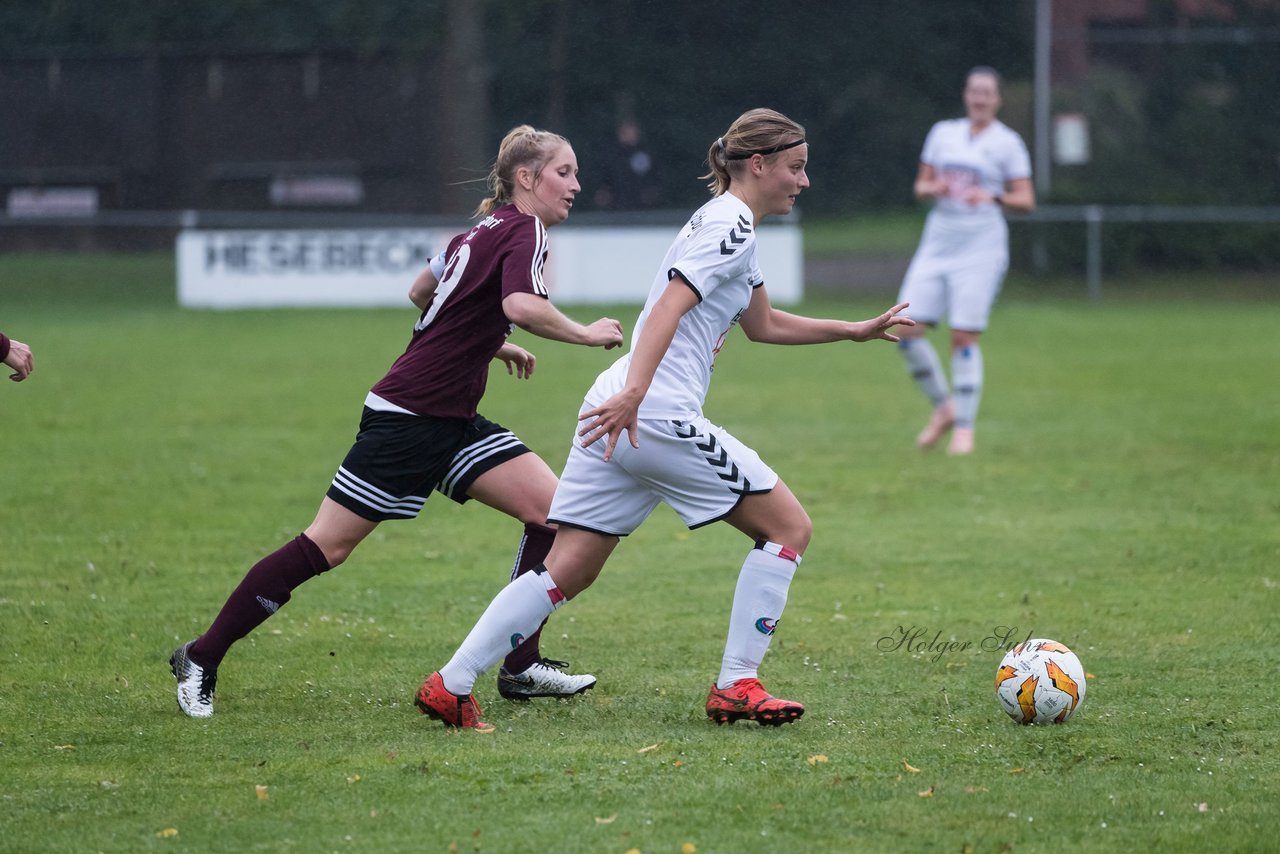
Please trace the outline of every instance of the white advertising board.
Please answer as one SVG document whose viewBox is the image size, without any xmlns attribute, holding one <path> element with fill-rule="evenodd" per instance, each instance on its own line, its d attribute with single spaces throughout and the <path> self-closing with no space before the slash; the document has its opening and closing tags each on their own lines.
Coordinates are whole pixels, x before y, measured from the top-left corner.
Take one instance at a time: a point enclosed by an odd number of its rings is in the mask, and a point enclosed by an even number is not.
<svg viewBox="0 0 1280 854">
<path fill-rule="evenodd" d="M 643 303 L 679 226 L 585 227 L 561 226 L 552 231 L 547 273 L 552 300 L 564 304 L 619 303 Z M 795 303 L 803 298 L 803 243 L 800 227 L 789 225 L 764 225 L 757 230 L 757 257 L 772 303 Z"/>
<path fill-rule="evenodd" d="M 99 193 L 96 187 L 61 187 L 51 188 L 29 187 L 15 187 L 9 191 L 7 202 L 7 214 L 15 218 L 61 217 L 92 217 L 99 211 Z"/>
<path fill-rule="evenodd" d="M 267 230 L 185 230 L 177 238 L 178 303 L 184 307 L 229 309 L 283 307 L 408 306 L 408 290 L 415 277 L 466 223 L 452 229 Z M 560 226 L 551 233 L 551 246 L 545 277 L 552 299 L 561 304 L 642 303 L 678 226 Z M 801 229 L 793 225 L 766 226 L 757 230 L 759 261 L 773 302 L 795 303 L 804 296 Z"/>
<path fill-rule="evenodd" d="M 178 301 L 181 306 L 204 308 L 258 308 L 300 306 L 407 306 L 409 286 L 434 255 L 446 246 L 455 231 L 406 229 L 361 230 L 260 231 L 238 230 L 215 231 L 189 230 L 180 233 L 177 240 Z"/>
</svg>

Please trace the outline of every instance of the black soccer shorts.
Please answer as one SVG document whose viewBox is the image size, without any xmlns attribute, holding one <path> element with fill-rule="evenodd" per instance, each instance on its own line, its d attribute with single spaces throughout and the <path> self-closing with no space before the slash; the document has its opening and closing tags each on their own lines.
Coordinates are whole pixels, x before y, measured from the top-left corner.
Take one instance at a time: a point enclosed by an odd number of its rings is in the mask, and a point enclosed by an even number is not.
<svg viewBox="0 0 1280 854">
<path fill-rule="evenodd" d="M 511 431 L 477 414 L 472 420 L 411 415 L 364 408 L 356 441 L 341 464 L 327 492 L 328 497 L 365 519 L 376 521 L 413 518 L 419 514 L 433 488 L 460 504 L 469 500 L 467 492 L 477 478 L 502 463 L 530 451 Z"/>
</svg>

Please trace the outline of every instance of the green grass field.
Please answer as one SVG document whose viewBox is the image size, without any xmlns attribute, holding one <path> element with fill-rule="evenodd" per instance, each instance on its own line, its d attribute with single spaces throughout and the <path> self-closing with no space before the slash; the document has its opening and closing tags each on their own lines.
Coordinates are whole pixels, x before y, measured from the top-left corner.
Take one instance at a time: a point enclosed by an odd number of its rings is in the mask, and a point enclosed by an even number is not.
<svg viewBox="0 0 1280 854">
<path fill-rule="evenodd" d="M 813 515 L 815 534 L 762 674 L 772 691 L 807 703 L 805 719 L 780 729 L 708 724 L 701 707 L 719 663 L 732 588 L 748 542 L 725 525 L 688 533 L 665 508 L 620 547 L 596 586 L 552 618 L 544 649 L 600 676 L 599 687 L 574 701 L 507 704 L 486 676 L 476 691 L 496 734 L 452 733 L 416 714 L 411 693 L 453 650 L 508 572 L 519 526 L 489 510 L 433 499 L 421 520 L 382 526 L 345 566 L 299 589 L 290 604 L 230 653 L 220 673 L 216 717 L 201 723 L 178 713 L 165 660 L 175 645 L 200 633 L 250 564 L 307 525 L 354 432 L 363 395 L 407 342 L 413 310 L 196 313 L 175 309 L 170 257 L 0 257 L 0 328 L 33 346 L 38 369 L 26 384 L 0 383 L 0 786 L 4 851 L 176 851 L 797 852 L 1274 850 L 1280 826 L 1280 699 L 1275 652 L 1280 554 L 1280 302 L 1240 297 L 1231 282 L 1181 280 L 1176 300 L 1116 281 L 1102 305 L 1088 305 L 1080 291 L 1012 281 L 984 344 L 988 380 L 974 458 L 919 454 L 911 441 L 928 413 L 889 344 L 774 349 L 737 338 L 722 352 L 707 414 L 762 452 Z M 511 426 L 558 470 L 582 391 L 614 355 L 519 337 L 541 360 L 528 384 L 494 373 L 483 412 Z M 999 709 L 992 690 L 1000 654 L 982 641 L 1000 634 L 1057 638 L 1075 648 L 1092 678 L 1083 709 L 1063 727 L 1017 727 Z M 868 298 L 806 305 L 805 312 L 862 318 L 885 307 Z M 969 649 L 896 649 L 880 640 L 913 630 Z M 637 309 L 616 309 L 629 328 Z"/>
</svg>

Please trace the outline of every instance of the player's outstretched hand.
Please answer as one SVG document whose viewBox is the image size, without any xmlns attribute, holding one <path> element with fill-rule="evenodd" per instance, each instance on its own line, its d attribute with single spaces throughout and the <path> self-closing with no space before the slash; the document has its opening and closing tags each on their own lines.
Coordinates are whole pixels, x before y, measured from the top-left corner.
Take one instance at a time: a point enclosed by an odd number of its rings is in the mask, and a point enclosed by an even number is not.
<svg viewBox="0 0 1280 854">
<path fill-rule="evenodd" d="M 915 326 L 916 322 L 912 318 L 899 314 L 908 307 L 910 303 L 901 303 L 879 316 L 868 320 L 852 323 L 852 332 L 849 339 L 858 342 L 881 339 L 893 342 L 897 342 L 901 339 L 889 331 L 896 326 Z"/>
<path fill-rule="evenodd" d="M 520 379 L 528 379 L 535 370 L 536 357 L 530 352 L 516 345 L 509 343 L 504 343 L 495 356 L 506 364 L 508 374 L 516 376 Z"/>
<path fill-rule="evenodd" d="M 624 431 L 627 433 L 632 447 L 638 448 L 637 423 L 639 405 L 642 398 L 625 390 L 608 399 L 602 404 L 580 415 L 579 422 L 588 422 L 577 431 L 584 448 L 603 438 L 608 437 L 603 458 L 606 462 L 611 459 L 615 448 Z"/>
<path fill-rule="evenodd" d="M 16 382 L 24 380 L 33 370 L 33 358 L 30 348 L 24 343 L 10 339 L 10 349 L 3 363 L 13 369 L 14 373 L 10 374 L 10 379 Z"/>
<path fill-rule="evenodd" d="M 608 350 L 621 346 L 624 340 L 622 324 L 617 320 L 609 318 L 601 318 L 587 327 L 589 337 L 588 346 L 601 346 Z"/>
</svg>

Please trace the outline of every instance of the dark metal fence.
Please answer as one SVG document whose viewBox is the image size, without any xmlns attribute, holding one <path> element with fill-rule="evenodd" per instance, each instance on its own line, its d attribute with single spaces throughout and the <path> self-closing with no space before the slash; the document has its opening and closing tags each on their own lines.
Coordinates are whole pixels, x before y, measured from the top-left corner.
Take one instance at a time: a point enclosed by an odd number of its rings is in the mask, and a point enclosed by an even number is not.
<svg viewBox="0 0 1280 854">
<path fill-rule="evenodd" d="M 215 208 L 250 210 L 295 207 L 407 212 L 440 210 L 440 187 L 460 177 L 442 173 L 434 128 L 435 70 L 431 62 L 338 54 L 194 56 L 154 54 L 132 57 L 61 57 L 9 59 L 0 66 L 0 198 L 19 188 L 91 188 L 102 209 Z"/>
</svg>

